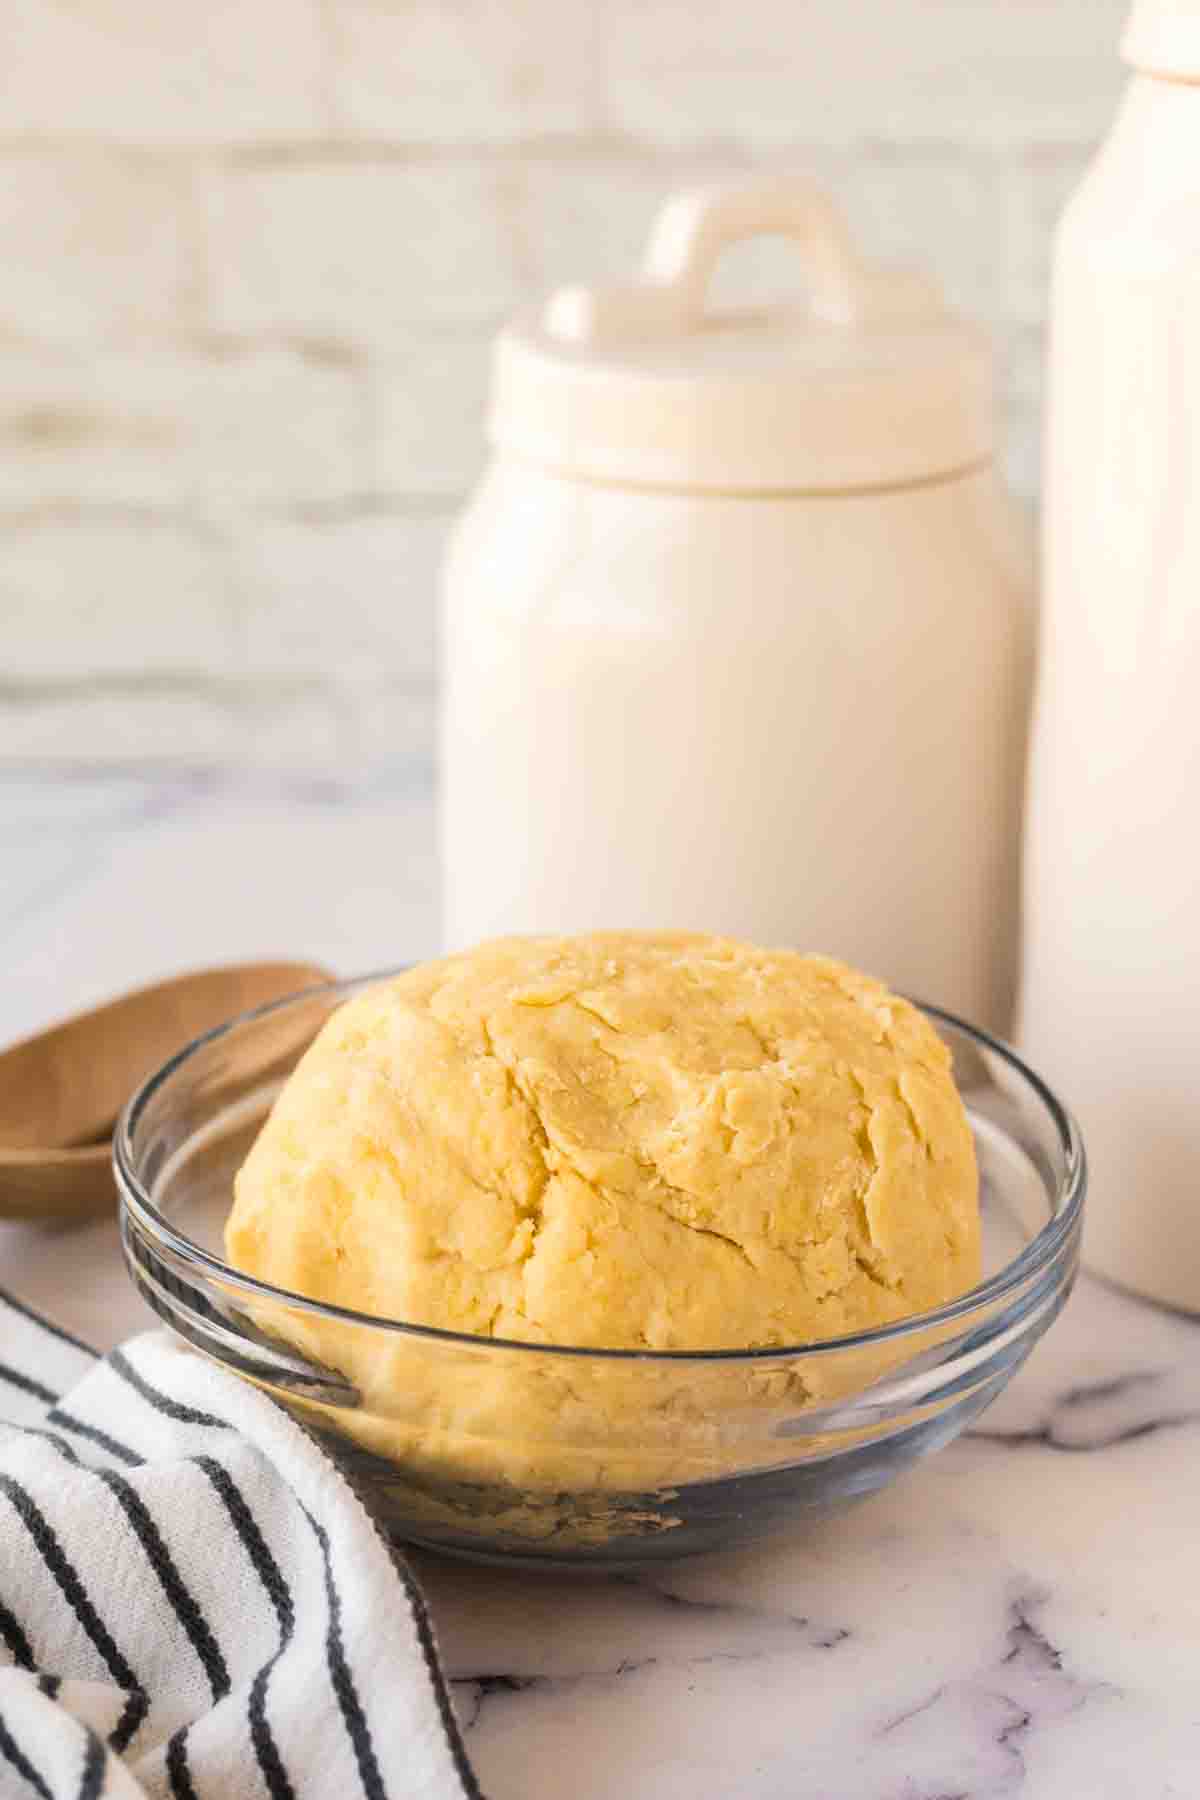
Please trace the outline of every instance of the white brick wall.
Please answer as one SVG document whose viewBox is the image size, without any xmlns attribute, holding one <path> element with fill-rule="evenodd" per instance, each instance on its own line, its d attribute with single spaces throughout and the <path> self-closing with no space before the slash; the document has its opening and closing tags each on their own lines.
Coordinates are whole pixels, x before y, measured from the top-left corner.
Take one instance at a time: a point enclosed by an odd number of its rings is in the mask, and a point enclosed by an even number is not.
<svg viewBox="0 0 1200 1800">
<path fill-rule="evenodd" d="M 716 139 L 774 152 L 805 140 L 851 148 L 882 142 L 933 142 L 952 155 L 955 141 L 1019 148 L 1032 141 L 1073 143 L 1102 129 L 1112 92 L 1111 62 L 1124 9 L 1120 0 L 793 0 L 612 0 L 609 16 L 609 123 L 650 145 L 675 146 Z"/>
<path fill-rule="evenodd" d="M 205 670 L 226 671 L 233 667 L 237 637 L 234 597 L 221 541 L 200 525 L 147 513 L 100 510 L 94 513 L 52 508 L 16 519 L 6 532 L 0 585 L 6 682 L 60 689 L 72 680 L 167 677 Z"/>
<path fill-rule="evenodd" d="M 394 683 L 397 673 L 424 689 L 435 679 L 433 613 L 428 601 L 435 584 L 445 522 L 441 513 L 416 509 L 364 511 L 342 517 L 262 521 L 244 533 L 235 553 L 238 592 L 243 623 L 242 666 L 247 674 L 267 680 L 280 672 L 318 682 L 329 668 L 331 621 L 335 621 L 338 668 L 350 686 L 377 692 Z"/>
<path fill-rule="evenodd" d="M 348 137 L 435 145 L 517 143 L 552 134 L 569 135 L 599 130 L 603 122 L 603 57 L 608 28 L 608 8 L 564 0 L 451 0 L 338 0 L 329 10 L 333 40 L 331 91 L 335 129 Z"/>
<path fill-rule="evenodd" d="M 206 0 L 203 6 L 132 0 L 4 0 L 0 35 L 0 760 L 163 755 L 312 761 L 429 749 L 434 672 L 433 597 L 445 526 L 479 468 L 487 341 L 505 312 L 556 281 L 627 273 L 659 200 L 676 185 L 764 166 L 808 169 L 835 192 L 868 250 L 933 267 L 958 304 L 990 323 L 1003 361 L 1007 463 L 1023 492 L 1035 492 L 1044 298 L 1052 223 L 1115 103 L 1122 0 L 459 0 Z M 763 290 L 791 278 L 787 260 L 766 246 L 732 259 L 722 283 Z"/>
<path fill-rule="evenodd" d="M 5 0 L 0 15 L 0 97 L 5 131 L 34 133 L 56 140 L 106 141 L 159 148 L 258 141 L 269 137 L 314 138 L 328 131 L 328 35 L 321 0 L 203 0 L 203 4 L 155 3 L 151 0 Z"/>
<path fill-rule="evenodd" d="M 353 354 L 288 343 L 262 344 L 235 338 L 201 337 L 132 347 L 61 350 L 55 346 L 0 345 L 0 503 L 14 508 L 85 503 L 92 507 L 151 507 L 205 514 L 221 509 L 349 500 L 364 491 L 371 467 L 371 383 Z"/>
<path fill-rule="evenodd" d="M 406 326 L 444 322 L 488 326 L 514 304 L 519 294 L 507 182 L 484 161 L 429 160 L 327 149 L 321 157 L 264 154 L 221 170 L 209 185 L 205 239 L 209 299 L 216 326 L 233 334 L 296 333 L 384 352 Z"/>
<path fill-rule="evenodd" d="M 111 151 L 106 146 L 61 148 L 20 141 L 4 154 L 0 180 L 0 242 L 4 246 L 0 287 L 0 331 L 15 343 L 103 345 L 117 340 L 138 341 L 188 320 L 195 305 L 200 241 L 190 170 L 172 159 L 148 154 Z"/>
</svg>

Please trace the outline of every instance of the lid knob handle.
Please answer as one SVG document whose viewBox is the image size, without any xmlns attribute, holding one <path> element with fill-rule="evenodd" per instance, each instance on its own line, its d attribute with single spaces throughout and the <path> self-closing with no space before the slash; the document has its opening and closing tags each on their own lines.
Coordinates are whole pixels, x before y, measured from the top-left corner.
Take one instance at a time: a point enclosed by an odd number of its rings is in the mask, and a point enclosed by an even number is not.
<svg viewBox="0 0 1200 1800">
<path fill-rule="evenodd" d="M 710 186 L 677 194 L 661 209 L 643 258 L 643 278 L 639 283 L 599 290 L 564 288 L 550 298 L 543 320 L 546 331 L 557 338 L 583 343 L 605 339 L 671 335 L 693 328 L 704 315 L 708 287 L 720 254 L 731 245 L 762 235 L 786 236 L 803 251 L 813 312 L 830 323 L 851 324 L 870 309 L 871 278 L 859 261 L 841 216 L 824 191 L 798 177 L 767 177 L 751 181 Z"/>
</svg>

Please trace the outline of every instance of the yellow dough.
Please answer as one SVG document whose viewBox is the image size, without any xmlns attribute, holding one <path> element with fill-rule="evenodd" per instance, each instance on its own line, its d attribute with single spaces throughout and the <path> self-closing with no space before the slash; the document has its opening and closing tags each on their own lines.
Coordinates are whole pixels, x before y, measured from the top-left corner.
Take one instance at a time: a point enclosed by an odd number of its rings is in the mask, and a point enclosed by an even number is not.
<svg viewBox="0 0 1200 1800">
<path fill-rule="evenodd" d="M 232 1263 L 282 1288 L 384 1318 L 546 1345 L 672 1350 L 792 1346 L 858 1331 L 946 1302 L 980 1279 L 979 1218 L 973 1142 L 945 1048 L 928 1019 L 873 980 L 831 960 L 692 934 L 604 933 L 569 939 L 507 939 L 403 974 L 354 998 L 331 1017 L 290 1078 L 239 1174 L 225 1240 Z M 668 1453 L 718 1401 L 670 1369 L 630 1444 L 648 1452 L 647 1464 L 602 1450 L 620 1411 L 651 1391 L 651 1376 L 597 1360 L 461 1354 L 457 1375 L 425 1343 L 290 1312 L 272 1328 L 350 1377 L 367 1406 L 341 1423 L 376 1450 L 445 1473 L 545 1487 L 643 1485 L 680 1476 Z M 716 1366 L 723 1392 L 779 1397 L 787 1384 Z"/>
</svg>

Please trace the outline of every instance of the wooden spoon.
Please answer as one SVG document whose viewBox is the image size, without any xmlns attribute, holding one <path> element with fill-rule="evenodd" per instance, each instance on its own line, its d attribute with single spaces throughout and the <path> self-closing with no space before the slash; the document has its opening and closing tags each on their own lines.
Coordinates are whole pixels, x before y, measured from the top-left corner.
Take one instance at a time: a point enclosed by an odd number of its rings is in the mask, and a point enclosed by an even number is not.
<svg viewBox="0 0 1200 1800">
<path fill-rule="evenodd" d="M 238 965 L 195 972 L 135 991 L 23 1041 L 0 1054 L 0 1218 L 48 1219 L 86 1216 L 111 1206 L 116 1196 L 111 1167 L 111 1134 L 118 1114 L 137 1083 L 190 1040 L 242 1012 L 332 979 L 327 971 L 308 963 L 275 962 Z"/>
</svg>

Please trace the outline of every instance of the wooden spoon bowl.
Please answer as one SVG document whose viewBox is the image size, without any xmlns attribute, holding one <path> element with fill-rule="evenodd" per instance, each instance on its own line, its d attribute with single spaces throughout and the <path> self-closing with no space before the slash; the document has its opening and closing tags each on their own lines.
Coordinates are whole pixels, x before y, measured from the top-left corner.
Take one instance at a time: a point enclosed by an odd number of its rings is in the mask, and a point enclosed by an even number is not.
<svg viewBox="0 0 1200 1800">
<path fill-rule="evenodd" d="M 330 980 L 328 971 L 309 963 L 275 962 L 238 965 L 194 972 L 135 991 L 23 1041 L 0 1054 L 0 1219 L 83 1218 L 116 1203 L 111 1167 L 111 1134 L 118 1114 L 139 1080 L 194 1038 L 245 1011 Z"/>
</svg>

